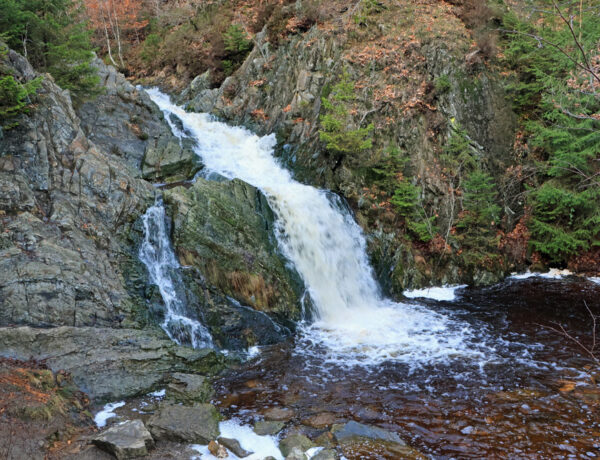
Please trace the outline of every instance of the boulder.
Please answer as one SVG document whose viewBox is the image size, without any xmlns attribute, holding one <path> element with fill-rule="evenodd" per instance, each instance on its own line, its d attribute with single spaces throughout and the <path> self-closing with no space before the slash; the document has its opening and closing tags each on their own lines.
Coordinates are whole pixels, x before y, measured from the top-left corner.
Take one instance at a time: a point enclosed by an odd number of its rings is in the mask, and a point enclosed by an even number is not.
<svg viewBox="0 0 600 460">
<path fill-rule="evenodd" d="M 112 454 L 119 460 L 129 459 L 147 455 L 149 450 L 154 447 L 154 442 L 150 433 L 146 428 L 141 420 L 130 420 L 114 426 L 100 433 L 93 438 L 92 442 L 100 448 Z"/>
<path fill-rule="evenodd" d="M 332 449 L 322 449 L 313 456 L 312 455 L 311 460 L 337 460 L 339 459 L 339 455 Z"/>
<path fill-rule="evenodd" d="M 227 458 L 228 454 L 227 450 L 224 446 L 213 440 L 214 441 L 210 441 L 208 445 L 208 449 L 211 454 L 217 458 Z"/>
<path fill-rule="evenodd" d="M 149 419 L 147 424 L 152 434 L 156 439 L 170 441 L 196 443 L 205 445 L 214 440 L 219 436 L 219 427 L 218 425 L 220 416 L 215 407 L 210 404 L 196 404 L 192 406 L 168 405 L 163 405 L 156 414 Z"/>
<path fill-rule="evenodd" d="M 285 456 L 286 460 L 308 460 L 308 458 L 301 448 L 297 447 L 295 447 Z"/>
</svg>

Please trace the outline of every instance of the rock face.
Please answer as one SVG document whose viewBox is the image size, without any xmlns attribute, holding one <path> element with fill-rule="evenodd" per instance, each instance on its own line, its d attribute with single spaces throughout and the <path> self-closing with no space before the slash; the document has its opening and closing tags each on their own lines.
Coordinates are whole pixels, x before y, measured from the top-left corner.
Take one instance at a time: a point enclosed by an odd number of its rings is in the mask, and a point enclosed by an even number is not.
<svg viewBox="0 0 600 460">
<path fill-rule="evenodd" d="M 36 101 L 36 108 L 30 115 L 19 117 L 17 127 L 6 132 L 0 140 L 0 213 L 3 231 L 0 237 L 0 297 L 3 307 L 0 312 L 0 325 L 21 324 L 36 326 L 111 326 L 140 324 L 138 293 L 134 287 L 140 268 L 133 246 L 136 235 L 133 224 L 151 201 L 154 193 L 150 184 L 136 178 L 136 170 L 116 156 L 100 149 L 85 136 L 68 94 L 57 87 L 49 76 L 45 76 Z M 19 63 L 15 68 L 26 69 L 18 77 L 23 80 L 36 75 L 23 58 L 11 51 L 10 59 Z"/>
<path fill-rule="evenodd" d="M 118 460 L 122 460 L 145 456 L 154 446 L 154 442 L 150 433 L 145 427 L 141 420 L 130 420 L 118 425 L 111 427 L 93 438 L 92 442 L 102 449 L 114 455 Z"/>
<path fill-rule="evenodd" d="M 147 424 L 151 432 L 156 439 L 163 440 L 204 444 L 205 445 L 219 436 L 219 426 L 218 428 L 219 415 L 214 406 L 207 404 L 197 404 L 192 406 L 169 405 L 161 407 L 158 412 L 150 418 Z"/>
<path fill-rule="evenodd" d="M 239 180 L 217 182 L 198 179 L 191 188 L 179 187 L 165 191 L 165 200 L 171 211 L 173 222 L 173 243 L 181 264 L 194 270 L 187 272 L 189 290 L 195 291 L 195 301 L 202 310 L 215 339 L 222 345 L 246 346 L 277 342 L 287 335 L 286 329 L 273 322 L 265 313 L 273 315 L 286 325 L 301 317 L 300 298 L 302 290 L 300 278 L 284 263 L 282 256 L 277 252 L 277 245 L 273 232 L 273 214 L 265 197 L 255 188 Z"/>
</svg>

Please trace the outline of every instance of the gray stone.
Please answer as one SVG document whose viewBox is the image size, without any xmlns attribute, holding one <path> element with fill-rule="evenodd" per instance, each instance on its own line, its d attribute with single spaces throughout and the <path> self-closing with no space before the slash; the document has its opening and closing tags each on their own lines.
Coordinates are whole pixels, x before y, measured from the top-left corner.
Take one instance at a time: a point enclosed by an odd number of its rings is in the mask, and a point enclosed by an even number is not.
<svg viewBox="0 0 600 460">
<path fill-rule="evenodd" d="M 161 440 L 207 444 L 219 436 L 219 429 L 218 425 L 220 416 L 215 407 L 209 404 L 197 404 L 193 406 L 164 405 L 148 420 L 147 424 L 150 431 L 156 439 Z"/>
<path fill-rule="evenodd" d="M 152 437 L 141 420 L 130 420 L 112 427 L 100 433 L 92 439 L 93 443 L 102 449 L 114 455 L 119 460 L 129 459 L 147 455 L 149 450 L 154 447 L 154 442 Z"/>
<path fill-rule="evenodd" d="M 252 454 L 254 452 L 250 452 L 243 449 L 238 441 L 234 439 L 219 437 L 217 440 L 220 444 L 224 446 L 235 455 L 240 458 L 244 458 Z"/>
<path fill-rule="evenodd" d="M 280 432 L 283 428 L 285 426 L 284 422 L 276 421 L 259 421 L 254 424 L 254 432 L 260 436 L 269 435 L 274 435 Z"/>
<path fill-rule="evenodd" d="M 279 447 L 283 455 L 286 457 L 296 448 L 300 450 L 301 452 L 305 452 L 309 449 L 316 446 L 310 439 L 303 435 L 299 434 L 294 434 L 287 437 L 280 441 Z"/>
</svg>

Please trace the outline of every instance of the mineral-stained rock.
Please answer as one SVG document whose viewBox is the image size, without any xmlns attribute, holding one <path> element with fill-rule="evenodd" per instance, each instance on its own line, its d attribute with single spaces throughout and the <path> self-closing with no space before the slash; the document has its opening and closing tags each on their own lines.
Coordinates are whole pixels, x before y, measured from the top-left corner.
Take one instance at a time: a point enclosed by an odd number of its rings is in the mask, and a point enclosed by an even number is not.
<svg viewBox="0 0 600 460">
<path fill-rule="evenodd" d="M 211 454 L 217 458 L 227 458 L 228 454 L 227 450 L 224 446 L 213 440 L 214 441 L 210 441 L 208 445 L 208 449 Z"/>
<path fill-rule="evenodd" d="M 163 440 L 207 444 L 219 436 L 219 430 L 218 423 L 220 417 L 215 407 L 209 404 L 197 404 L 193 406 L 163 405 L 149 420 L 147 424 L 152 434 L 156 439 Z"/>
<path fill-rule="evenodd" d="M 92 442 L 100 448 L 113 454 L 118 460 L 130 459 L 147 455 L 149 450 L 154 446 L 154 442 L 150 433 L 146 428 L 141 420 L 130 420 L 112 427 L 102 432 L 93 438 Z"/>
</svg>

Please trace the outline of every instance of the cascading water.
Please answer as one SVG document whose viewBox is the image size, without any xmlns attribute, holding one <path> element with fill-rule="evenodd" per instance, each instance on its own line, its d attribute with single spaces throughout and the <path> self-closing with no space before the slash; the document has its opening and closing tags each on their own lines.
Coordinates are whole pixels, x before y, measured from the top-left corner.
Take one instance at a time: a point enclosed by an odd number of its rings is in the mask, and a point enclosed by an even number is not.
<svg viewBox="0 0 600 460">
<path fill-rule="evenodd" d="M 172 248 L 170 242 L 165 209 L 161 199 L 157 198 L 156 204 L 149 208 L 143 217 L 144 233 L 144 238 L 139 251 L 139 258 L 147 267 L 152 283 L 158 287 L 165 306 L 164 320 L 161 326 L 166 331 L 170 338 L 179 344 L 190 344 L 195 348 L 212 347 L 212 339 L 210 333 L 200 321 L 192 318 L 192 314 L 188 310 L 185 303 L 182 299 L 183 286 L 178 272 L 180 267 Z"/>
<path fill-rule="evenodd" d="M 262 190 L 276 214 L 277 237 L 281 250 L 293 264 L 302 277 L 316 308 L 316 320 L 313 324 L 304 326 L 302 340 L 304 349 L 315 347 L 327 350 L 324 359 L 342 363 L 379 363 L 386 360 L 400 361 L 411 365 L 423 362 L 444 361 L 453 356 L 478 357 L 491 354 L 488 347 L 473 340 L 475 335 L 469 326 L 417 305 L 399 304 L 384 298 L 381 294 L 368 262 L 365 239 L 351 215 L 329 197 L 330 193 L 296 182 L 288 171 L 273 157 L 274 135 L 259 137 L 245 129 L 215 121 L 208 114 L 188 113 L 182 108 L 171 103 L 170 98 L 156 89 L 148 90 L 149 95 L 168 117 L 173 114 L 181 120 L 185 129 L 196 141 L 196 152 L 202 159 L 207 169 L 230 179 L 238 178 Z"/>
</svg>

